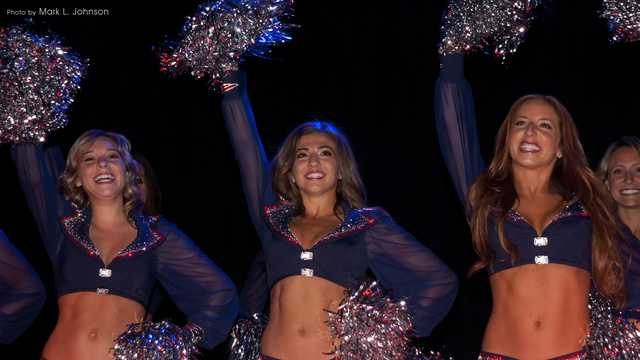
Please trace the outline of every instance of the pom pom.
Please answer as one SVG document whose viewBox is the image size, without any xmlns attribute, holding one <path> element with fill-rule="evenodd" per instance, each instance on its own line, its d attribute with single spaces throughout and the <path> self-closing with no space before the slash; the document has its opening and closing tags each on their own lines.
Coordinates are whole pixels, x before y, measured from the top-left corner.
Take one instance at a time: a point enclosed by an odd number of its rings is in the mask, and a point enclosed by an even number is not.
<svg viewBox="0 0 640 360">
<path fill-rule="evenodd" d="M 188 17 L 183 29 L 180 40 L 176 43 L 168 43 L 160 58 L 161 71 L 176 74 L 188 71 L 197 78 L 207 77 L 213 87 L 217 89 L 225 75 L 238 69 L 241 57 L 246 54 L 265 58 L 270 52 L 270 47 L 291 40 L 289 32 L 294 26 L 283 22 L 292 15 L 293 0 L 242 0 L 236 1 L 221 0 L 201 4 L 193 17 Z"/>
<path fill-rule="evenodd" d="M 181 360 L 194 359 L 199 352 L 197 346 L 202 338 L 202 330 L 196 326 L 187 325 L 184 329 L 167 321 L 163 321 L 155 323 L 146 320 L 146 322 L 130 324 L 127 331 L 118 336 L 114 341 L 114 345 L 111 351 L 115 360 Z"/>
<path fill-rule="evenodd" d="M 1 90 L 0 105 L 0 143 L 44 142 L 48 134 L 65 126 L 68 121 L 67 112 L 79 87 L 80 81 L 86 70 L 87 63 L 61 45 L 60 39 L 52 35 L 41 36 L 28 32 L 21 25 L 0 29 L 0 86 Z"/>
<path fill-rule="evenodd" d="M 382 288 L 375 282 L 366 281 L 357 290 L 348 292 L 335 313 L 328 310 L 328 319 L 327 324 L 331 335 L 334 341 L 334 354 L 336 358 L 341 360 L 362 359 L 378 360 L 387 359 L 405 359 L 412 349 L 409 340 L 413 326 L 404 300 L 397 301 L 390 298 Z"/>
<path fill-rule="evenodd" d="M 640 40 L 640 2 L 637 0 L 603 0 L 602 4 L 601 17 L 607 20 L 611 36 L 609 40 L 613 43 L 625 43 Z"/>
<path fill-rule="evenodd" d="M 238 320 L 232 329 L 230 335 L 230 351 L 229 360 L 260 360 L 260 348 L 262 335 L 268 321 L 266 316 L 257 312 L 249 318 L 242 318 Z"/>
<path fill-rule="evenodd" d="M 507 62 L 508 58 L 515 53 L 524 39 L 533 18 L 533 12 L 540 0 L 450 0 L 441 25 L 442 38 L 439 48 L 440 55 L 446 55 L 458 53 L 469 53 L 477 51 L 490 52 L 503 63 Z"/>
<path fill-rule="evenodd" d="M 633 324 L 623 317 L 611 301 L 605 298 L 593 288 L 589 295 L 590 327 L 590 333 L 587 339 L 586 347 L 589 359 L 599 360 L 600 359 L 640 359 L 640 333 Z"/>
</svg>

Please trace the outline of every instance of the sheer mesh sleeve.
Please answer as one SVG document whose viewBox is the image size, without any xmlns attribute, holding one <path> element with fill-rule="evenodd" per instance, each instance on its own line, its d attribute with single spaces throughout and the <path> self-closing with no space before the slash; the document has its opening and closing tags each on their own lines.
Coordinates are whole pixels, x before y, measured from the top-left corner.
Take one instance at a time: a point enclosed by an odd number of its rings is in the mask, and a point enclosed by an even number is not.
<svg viewBox="0 0 640 360">
<path fill-rule="evenodd" d="M 38 314 L 44 303 L 46 293 L 43 285 L 37 275 L 14 246 L 9 241 L 0 229 L 0 343 L 8 344 L 17 338 L 28 327 Z"/>
<path fill-rule="evenodd" d="M 266 273 L 266 260 L 263 252 L 261 250 L 253 260 L 244 285 L 240 295 L 240 312 L 242 316 L 247 317 L 255 313 L 262 313 L 270 296 Z"/>
<path fill-rule="evenodd" d="M 271 233 L 262 216 L 262 208 L 265 203 L 275 203 L 275 197 L 271 188 L 271 182 L 269 170 L 269 164 L 259 135 L 246 89 L 246 77 L 243 72 L 238 71 L 225 78 L 225 83 L 238 84 L 235 88 L 225 93 L 222 102 L 222 111 L 229 134 L 240 168 L 244 192 L 252 221 L 259 235 L 263 239 Z"/>
<path fill-rule="evenodd" d="M 625 236 L 625 240 L 621 242 L 620 251 L 623 262 L 626 265 L 624 277 L 625 287 L 627 291 L 627 297 L 623 312 L 626 317 L 632 318 L 640 320 L 640 240 L 636 238 L 628 227 L 624 225 L 623 232 Z"/>
<path fill-rule="evenodd" d="M 172 224 L 163 220 L 158 229 L 166 238 L 159 246 L 156 267 L 157 277 L 169 296 L 182 312 L 186 314 L 189 321 L 201 327 L 204 331 L 203 347 L 212 348 L 226 338 L 238 311 L 238 299 L 235 286 L 228 276 L 199 249 L 193 241 Z"/>
<path fill-rule="evenodd" d="M 67 204 L 57 187 L 57 180 L 50 169 L 58 168 L 56 164 L 51 163 L 49 159 L 55 159 L 55 155 L 48 158 L 41 144 L 17 144 L 12 147 L 12 156 L 17 169 L 18 176 L 29 207 L 33 215 L 51 261 L 56 266 L 62 242 L 64 238 L 59 222 L 60 217 L 65 213 Z"/>
<path fill-rule="evenodd" d="M 443 157 L 459 197 L 469 211 L 466 197 L 470 187 L 478 175 L 483 171 L 485 167 L 480 150 L 475 115 L 473 94 L 470 86 L 464 78 L 463 71 L 463 55 L 449 55 L 441 59 L 442 67 L 440 75 L 436 82 L 434 99 L 435 119 L 439 141 Z"/>
<path fill-rule="evenodd" d="M 407 298 L 408 309 L 413 318 L 416 336 L 428 336 L 436 325 L 442 320 L 449 310 L 456 296 L 458 284 L 455 274 L 432 252 L 392 220 L 382 209 L 377 216 L 377 223 L 367 230 L 366 234 L 367 250 L 370 268 L 382 286 L 391 290 L 395 298 Z"/>
</svg>

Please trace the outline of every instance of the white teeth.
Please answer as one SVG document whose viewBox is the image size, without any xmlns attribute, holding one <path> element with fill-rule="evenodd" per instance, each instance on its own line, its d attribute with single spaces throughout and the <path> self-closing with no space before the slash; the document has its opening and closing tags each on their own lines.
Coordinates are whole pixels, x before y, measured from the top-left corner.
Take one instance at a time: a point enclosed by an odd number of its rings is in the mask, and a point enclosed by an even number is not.
<svg viewBox="0 0 640 360">
<path fill-rule="evenodd" d="M 94 181 L 98 183 L 104 183 L 113 181 L 116 178 L 112 175 L 108 174 L 101 174 L 103 175 L 99 175 L 94 178 Z"/>
<path fill-rule="evenodd" d="M 619 192 L 623 195 L 633 195 L 638 194 L 640 193 L 640 189 L 624 189 Z"/>
<path fill-rule="evenodd" d="M 306 178 L 309 179 L 320 179 L 324 177 L 324 173 L 320 172 L 313 172 L 305 175 Z"/>
<path fill-rule="evenodd" d="M 540 151 L 540 147 L 538 145 L 530 143 L 523 143 L 519 146 L 521 150 L 529 152 Z"/>
</svg>

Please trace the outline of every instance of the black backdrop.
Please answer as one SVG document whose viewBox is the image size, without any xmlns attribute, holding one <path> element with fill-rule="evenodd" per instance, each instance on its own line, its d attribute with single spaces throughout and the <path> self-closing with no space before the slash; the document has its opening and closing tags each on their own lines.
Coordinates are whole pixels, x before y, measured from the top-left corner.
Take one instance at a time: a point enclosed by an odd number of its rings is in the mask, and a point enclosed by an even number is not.
<svg viewBox="0 0 640 360">
<path fill-rule="evenodd" d="M 465 278 L 474 256 L 463 214 L 439 153 L 433 122 L 433 86 L 438 73 L 437 39 L 444 1 L 401 1 L 387 2 L 299 1 L 295 22 L 300 25 L 293 42 L 275 51 L 273 61 L 250 59 L 244 64 L 249 74 L 249 90 L 263 141 L 271 155 L 294 125 L 313 118 L 329 119 L 346 130 L 352 141 L 372 204 L 385 207 L 400 223 L 443 258 L 458 274 L 462 284 L 454 307 L 428 342 L 445 345 L 459 359 L 472 359 L 479 348 L 483 329 L 492 305 L 486 274 Z M 131 139 L 135 149 L 148 157 L 158 174 L 163 192 L 163 214 L 186 232 L 241 286 L 248 266 L 259 245 L 247 215 L 237 169 L 220 114 L 219 97 L 208 92 L 206 83 L 185 77 L 174 80 L 160 73 L 151 46 L 178 32 L 185 16 L 194 12 L 197 1 L 116 5 L 102 0 L 90 6 L 110 10 L 107 16 L 37 16 L 33 18 L 65 38 L 65 44 L 92 61 L 88 74 L 70 112 L 71 124 L 51 138 L 67 150 L 76 137 L 87 128 L 100 128 L 122 132 Z M 485 55 L 466 56 L 466 74 L 475 94 L 480 135 L 485 158 L 491 155 L 494 134 L 513 100 L 530 92 L 553 94 L 566 104 L 576 120 L 589 159 L 594 166 L 609 142 L 623 135 L 640 135 L 639 43 L 610 47 L 605 22 L 597 17 L 598 0 L 572 0 L 550 3 L 541 8 L 529 36 L 508 67 Z M 0 225 L 41 275 L 49 290 L 48 303 L 32 327 L 13 346 L 2 348 L 5 354 L 21 350 L 21 358 L 36 358 L 57 318 L 50 266 L 19 187 L 7 145 L 0 147 L 0 189 L 1 193 Z M 37 10 L 44 5 L 22 3 L 1 6 L 0 26 L 19 23 L 23 17 L 6 14 L 8 10 Z M 46 7 L 72 10 L 74 5 L 50 1 Z M 161 315 L 180 319 L 170 305 L 163 305 Z M 207 355 L 211 358 L 223 358 L 222 346 Z"/>
</svg>

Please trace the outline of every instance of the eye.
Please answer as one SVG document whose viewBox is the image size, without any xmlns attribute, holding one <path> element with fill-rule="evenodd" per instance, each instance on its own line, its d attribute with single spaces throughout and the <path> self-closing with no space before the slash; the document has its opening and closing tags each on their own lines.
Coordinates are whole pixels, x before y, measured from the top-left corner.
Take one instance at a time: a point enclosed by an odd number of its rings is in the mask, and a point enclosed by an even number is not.
<svg viewBox="0 0 640 360">
<path fill-rule="evenodd" d="M 551 123 L 547 122 L 542 122 L 539 126 L 545 129 L 550 130 L 552 129 L 552 127 Z"/>
<path fill-rule="evenodd" d="M 526 121 L 522 119 L 518 119 L 512 124 L 516 127 L 524 127 L 522 126 L 526 125 Z"/>
<path fill-rule="evenodd" d="M 121 157 L 119 153 L 117 152 L 111 152 L 110 154 L 109 152 L 108 158 L 111 159 L 120 159 Z"/>
<path fill-rule="evenodd" d="M 324 156 L 329 157 L 333 156 L 333 152 L 332 151 L 328 149 L 325 149 L 320 152 L 320 155 Z"/>
<path fill-rule="evenodd" d="M 90 163 L 94 161 L 95 161 L 95 157 L 91 156 L 88 156 L 84 157 L 82 161 L 84 162 L 82 163 Z"/>
<path fill-rule="evenodd" d="M 611 170 L 610 175 L 613 176 L 618 176 L 622 175 L 623 172 L 621 168 L 615 168 Z"/>
<path fill-rule="evenodd" d="M 308 156 L 307 153 L 303 152 L 298 152 L 296 155 L 296 159 L 303 159 L 307 157 Z"/>
</svg>

